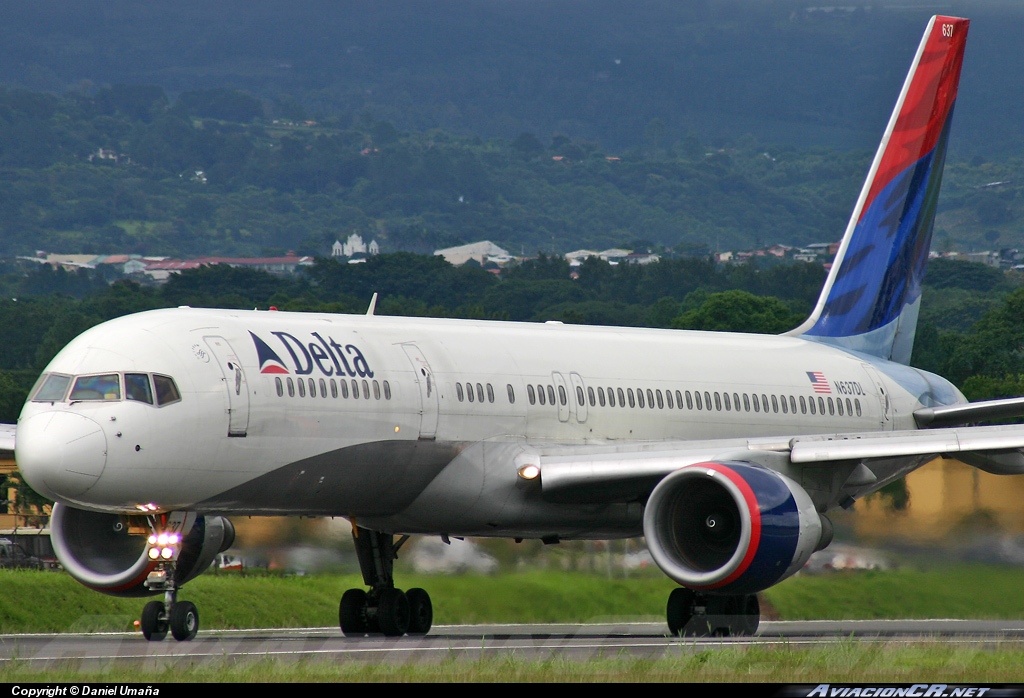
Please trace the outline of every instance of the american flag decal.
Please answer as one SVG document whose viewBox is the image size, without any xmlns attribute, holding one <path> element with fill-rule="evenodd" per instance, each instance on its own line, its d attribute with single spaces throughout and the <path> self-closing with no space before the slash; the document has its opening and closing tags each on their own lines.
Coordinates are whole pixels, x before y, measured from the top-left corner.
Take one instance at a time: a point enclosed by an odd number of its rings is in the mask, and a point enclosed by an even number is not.
<svg viewBox="0 0 1024 698">
<path fill-rule="evenodd" d="M 811 383 L 815 393 L 824 394 L 831 394 L 831 389 L 827 380 L 822 372 L 806 372 L 807 375 Z"/>
</svg>

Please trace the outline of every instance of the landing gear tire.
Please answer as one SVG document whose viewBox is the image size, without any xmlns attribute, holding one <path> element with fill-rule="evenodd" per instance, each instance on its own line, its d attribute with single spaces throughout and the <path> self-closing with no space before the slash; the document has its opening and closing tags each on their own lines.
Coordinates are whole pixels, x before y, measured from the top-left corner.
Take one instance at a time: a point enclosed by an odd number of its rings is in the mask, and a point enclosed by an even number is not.
<svg viewBox="0 0 1024 698">
<path fill-rule="evenodd" d="M 414 588 L 405 593 L 408 601 L 410 618 L 407 632 L 411 635 L 423 635 L 430 631 L 432 623 L 432 604 L 429 595 L 424 589 Z"/>
<path fill-rule="evenodd" d="M 377 619 L 380 632 L 389 637 L 395 637 L 403 635 L 408 631 L 410 618 L 410 604 L 405 593 L 397 589 L 384 589 L 380 595 L 377 611 Z"/>
<path fill-rule="evenodd" d="M 140 622 L 141 629 L 144 637 L 147 641 L 162 641 L 166 636 L 168 629 L 168 621 L 164 603 L 159 601 L 152 601 L 147 603 L 143 610 Z"/>
<path fill-rule="evenodd" d="M 693 617 L 693 608 L 695 604 L 696 596 L 692 590 L 685 588 L 677 588 L 671 592 L 667 606 L 667 618 L 670 634 L 674 636 L 679 636 L 683 634 L 685 628 Z"/>
<path fill-rule="evenodd" d="M 169 619 L 170 630 L 175 640 L 180 641 L 191 641 L 197 634 L 199 627 L 199 613 L 194 603 L 186 601 L 177 601 L 172 607 Z"/>
<path fill-rule="evenodd" d="M 367 593 L 361 589 L 349 589 L 342 596 L 339 607 L 339 622 L 342 632 L 347 636 L 361 635 L 366 634 L 369 630 L 367 619 L 367 608 L 368 604 Z"/>
<path fill-rule="evenodd" d="M 743 635 L 752 636 L 757 632 L 759 626 L 760 610 L 759 601 L 755 593 L 742 597 L 742 610 L 740 618 L 740 626 L 739 634 Z"/>
</svg>

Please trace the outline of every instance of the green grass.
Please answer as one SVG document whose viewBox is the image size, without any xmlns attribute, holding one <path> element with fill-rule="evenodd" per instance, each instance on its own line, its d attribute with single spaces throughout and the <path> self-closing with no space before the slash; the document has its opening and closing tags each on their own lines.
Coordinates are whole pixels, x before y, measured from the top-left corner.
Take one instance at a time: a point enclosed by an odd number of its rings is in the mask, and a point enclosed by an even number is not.
<svg viewBox="0 0 1024 698">
<path fill-rule="evenodd" d="M 1005 567 L 960 564 L 942 570 L 901 570 L 885 572 L 856 572 L 792 578 L 764 593 L 762 605 L 765 617 L 783 619 L 948 618 L 1024 618 L 1024 571 Z M 633 619 L 662 620 L 668 595 L 674 584 L 662 576 L 652 574 L 623 579 L 583 573 L 530 571 L 489 577 L 401 575 L 399 582 L 405 588 L 420 586 L 429 590 L 435 607 L 435 624 L 581 622 Z M 308 627 L 333 626 L 337 621 L 338 600 L 346 588 L 363 586 L 358 575 L 324 575 L 290 577 L 266 574 L 241 576 L 205 575 L 187 585 L 181 596 L 198 604 L 203 628 Z M 0 633 L 129 630 L 146 600 L 116 598 L 93 592 L 62 573 L 0 570 Z"/>
</svg>

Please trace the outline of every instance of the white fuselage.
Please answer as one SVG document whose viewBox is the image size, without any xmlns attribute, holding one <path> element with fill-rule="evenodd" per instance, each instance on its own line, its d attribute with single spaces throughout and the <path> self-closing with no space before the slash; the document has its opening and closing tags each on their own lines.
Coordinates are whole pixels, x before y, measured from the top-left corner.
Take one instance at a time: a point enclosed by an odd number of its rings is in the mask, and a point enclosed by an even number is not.
<svg viewBox="0 0 1024 698">
<path fill-rule="evenodd" d="M 914 429 L 912 411 L 922 406 L 921 390 L 890 377 L 927 375 L 799 338 L 737 334 L 545 324 L 179 308 L 124 317 L 93 328 L 69 344 L 46 369 L 46 374 L 89 375 L 139 372 L 173 377 L 182 399 L 162 406 L 124 399 L 29 401 L 19 420 L 18 461 L 31 485 L 45 495 L 80 508 L 121 512 L 186 509 L 209 513 L 353 516 L 404 530 L 483 534 L 508 530 L 582 532 L 596 525 L 624 534 L 640 526 L 635 507 L 612 513 L 607 506 L 515 505 L 516 455 L 528 448 L 581 448 L 674 441 L 747 439 L 766 436 Z"/>
</svg>

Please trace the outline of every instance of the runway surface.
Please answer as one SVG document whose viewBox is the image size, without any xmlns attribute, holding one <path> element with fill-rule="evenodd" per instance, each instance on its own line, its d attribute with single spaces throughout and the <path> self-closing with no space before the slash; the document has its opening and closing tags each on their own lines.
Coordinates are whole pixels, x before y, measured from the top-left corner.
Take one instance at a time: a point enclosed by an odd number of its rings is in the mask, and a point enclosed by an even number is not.
<svg viewBox="0 0 1024 698">
<path fill-rule="evenodd" d="M 763 622 L 756 636 L 731 638 L 671 638 L 663 623 L 604 623 L 573 625 L 500 625 L 436 626 L 427 636 L 394 638 L 375 637 L 345 638 L 337 628 L 287 629 L 264 629 L 233 631 L 202 631 L 192 642 L 147 642 L 137 633 L 0 635 L 0 667 L 16 662 L 36 668 L 67 668 L 91 671 L 124 664 L 149 668 L 220 661 L 240 661 L 271 658 L 283 661 L 313 660 L 412 663 L 452 660 L 469 661 L 513 653 L 521 660 L 542 660 L 554 657 L 583 661 L 594 658 L 627 656 L 652 660 L 668 656 L 720 647 L 776 644 L 792 647 L 810 647 L 846 638 L 869 641 L 882 639 L 899 642 L 958 642 L 985 647 L 1024 640 L 1024 621 L 903 620 L 899 621 L 831 621 Z"/>
</svg>

